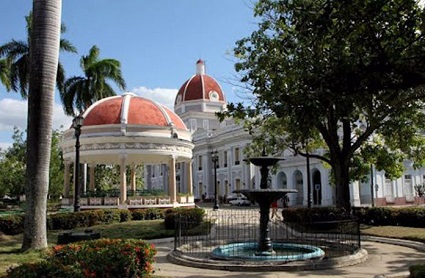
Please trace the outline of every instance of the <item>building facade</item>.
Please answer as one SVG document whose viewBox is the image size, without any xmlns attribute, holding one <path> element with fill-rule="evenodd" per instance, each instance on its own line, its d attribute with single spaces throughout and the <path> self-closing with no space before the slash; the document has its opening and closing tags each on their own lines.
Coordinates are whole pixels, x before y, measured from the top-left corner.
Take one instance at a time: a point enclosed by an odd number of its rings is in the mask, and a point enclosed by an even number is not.
<svg viewBox="0 0 425 278">
<path fill-rule="evenodd" d="M 215 197 L 215 179 L 217 183 L 217 193 L 219 197 L 224 199 L 232 195 L 233 190 L 259 188 L 260 182 L 259 168 L 246 162 L 243 150 L 252 139 L 243 127 L 229 119 L 220 123 L 215 113 L 222 111 L 226 108 L 226 97 L 219 83 L 205 72 L 205 63 L 199 59 L 196 64 L 196 73 L 183 83 L 175 98 L 174 111 L 183 121 L 192 134 L 192 141 L 194 145 L 192 163 L 193 179 L 192 183 L 185 180 L 188 164 L 178 164 L 176 168 L 178 192 L 188 192 L 187 185 L 192 184 L 194 197 L 200 199 L 204 198 L 211 199 Z M 280 188 L 297 189 L 298 193 L 289 195 L 289 206 L 307 206 L 309 201 L 314 206 L 330 206 L 335 205 L 335 187 L 330 184 L 330 169 L 326 167 L 318 159 L 310 159 L 309 167 L 310 171 L 308 176 L 306 158 L 299 156 L 294 156 L 289 150 L 283 153 L 285 159 L 279 162 L 277 170 L 271 173 L 271 188 Z M 406 171 L 401 178 L 394 180 L 387 179 L 384 172 L 376 171 L 372 165 L 369 181 L 365 183 L 355 182 L 350 185 L 351 204 L 355 206 L 415 204 L 416 200 L 415 186 L 423 184 L 425 180 L 425 169 L 413 169 L 411 162 L 406 162 Z M 167 171 L 165 164 L 146 167 L 147 184 L 149 188 L 161 187 L 168 179 L 164 176 Z M 213 156 L 217 156 L 216 164 L 217 168 L 214 172 Z M 310 183 L 310 194 L 308 188 Z"/>
</svg>

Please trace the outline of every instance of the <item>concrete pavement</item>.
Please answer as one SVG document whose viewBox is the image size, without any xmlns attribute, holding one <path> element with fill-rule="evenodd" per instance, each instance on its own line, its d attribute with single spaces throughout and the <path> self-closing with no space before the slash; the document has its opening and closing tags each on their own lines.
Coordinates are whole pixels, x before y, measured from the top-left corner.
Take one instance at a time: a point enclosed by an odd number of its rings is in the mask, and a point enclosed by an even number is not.
<svg viewBox="0 0 425 278">
<path fill-rule="evenodd" d="M 200 277 L 246 277 L 275 278 L 283 277 L 288 278 L 300 277 L 305 278 L 322 278 L 327 277 L 350 278 L 403 278 L 409 275 L 408 268 L 410 265 L 420 263 L 425 264 L 425 244 L 409 241 L 370 237 L 365 237 L 362 242 L 362 247 L 367 250 L 369 255 L 366 261 L 357 265 L 347 267 L 324 270 L 294 271 L 289 272 L 285 271 L 275 272 L 267 271 L 266 266 L 262 272 L 227 271 L 193 268 L 170 263 L 167 257 L 168 253 L 173 250 L 173 244 L 172 239 L 152 240 L 158 251 L 156 258 L 155 269 L 155 275 L 163 277 L 187 277 L 191 278 Z"/>
<path fill-rule="evenodd" d="M 171 263 L 167 256 L 174 248 L 173 238 L 167 239 L 152 240 L 158 251 L 156 258 L 155 269 L 155 275 L 162 277 L 187 277 L 191 278 L 200 277 L 223 277 L 227 278 L 240 277 L 278 278 L 282 277 L 289 278 L 323 278 L 327 277 L 348 278 L 407 278 L 409 275 L 408 269 L 411 264 L 425 264 L 425 243 L 395 239 L 383 238 L 366 236 L 362 236 L 362 248 L 367 250 L 368 256 L 366 261 L 356 265 L 338 268 L 322 270 L 282 271 L 268 271 L 266 265 L 263 271 L 254 272 L 250 271 L 229 271 L 190 267 L 175 264 Z M 225 213 L 228 209 L 223 208 L 219 213 Z"/>
</svg>

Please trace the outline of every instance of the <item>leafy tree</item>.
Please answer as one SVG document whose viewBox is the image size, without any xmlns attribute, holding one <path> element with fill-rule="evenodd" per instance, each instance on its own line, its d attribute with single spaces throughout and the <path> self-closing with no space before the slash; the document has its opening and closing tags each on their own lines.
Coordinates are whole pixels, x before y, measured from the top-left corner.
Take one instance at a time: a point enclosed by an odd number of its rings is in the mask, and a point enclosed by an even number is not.
<svg viewBox="0 0 425 278">
<path fill-rule="evenodd" d="M 33 19 L 32 11 L 25 19 L 27 26 L 27 41 L 13 40 L 0 46 L 0 57 L 4 57 L 4 59 L 0 61 L 0 79 L 8 91 L 20 92 L 22 97 L 26 99 L 28 97 L 29 75 L 29 71 L 30 63 L 29 56 L 30 42 L 31 26 Z M 56 81 L 57 86 L 60 91 L 63 91 L 63 85 L 65 78 L 65 71 L 62 64 L 59 61 L 58 66 Z M 76 53 L 76 48 L 67 40 L 61 37 L 60 42 L 60 51 Z M 61 28 L 61 34 L 66 33 L 66 26 L 62 23 Z M 2 71 L 3 67 L 5 71 Z"/>
<path fill-rule="evenodd" d="M 0 196 L 7 194 L 16 197 L 24 193 L 25 176 L 26 160 L 26 143 L 23 138 L 23 133 L 19 129 L 15 127 L 13 137 L 12 137 L 14 141 L 12 146 L 5 150 L 0 152 L 0 172 L 2 173 L 0 176 Z"/>
<path fill-rule="evenodd" d="M 22 246 L 23 251 L 30 249 L 42 249 L 47 247 L 46 219 L 47 215 L 47 201 L 52 134 L 53 111 L 55 84 L 58 68 L 62 2 L 58 0 L 33 0 L 33 13 L 32 24 L 30 29 L 29 74 L 28 115 L 27 138 L 27 147 L 26 184 L 25 188 L 26 202 L 26 208 Z"/>
<path fill-rule="evenodd" d="M 78 110 L 80 113 L 90 106 L 93 103 L 103 98 L 116 95 L 115 91 L 108 81 L 112 81 L 117 85 L 119 89 L 124 90 L 126 86 L 121 71 L 121 66 L 120 62 L 114 59 L 99 59 L 100 50 L 97 46 L 93 46 L 90 50 L 88 55 L 81 58 L 80 65 L 84 73 L 84 77 L 78 76 L 71 77 L 65 81 L 64 90 L 60 95 L 64 108 L 65 113 L 72 116 L 76 115 L 74 108 Z"/>
<path fill-rule="evenodd" d="M 51 157 L 50 161 L 49 174 L 49 194 L 50 198 L 54 198 L 57 199 L 63 193 L 64 177 L 63 172 L 64 174 L 64 166 L 62 154 L 62 150 L 60 146 L 61 137 L 62 133 L 55 129 L 52 134 Z"/>
<path fill-rule="evenodd" d="M 26 135 L 15 126 L 13 137 L 12 135 L 13 142 L 12 146 L 0 152 L 0 171 L 3 175 L 0 175 L 0 196 L 6 194 L 14 196 L 18 196 L 24 194 L 26 163 L 26 147 L 27 143 L 24 137 Z M 64 167 L 60 145 L 61 133 L 57 130 L 53 130 L 52 133 L 51 157 L 49 171 L 49 193 L 50 197 L 58 198 L 63 190 L 63 175 Z"/>
<path fill-rule="evenodd" d="M 95 171 L 95 178 L 96 190 L 101 191 L 105 191 L 118 188 L 120 183 L 120 165 L 111 165 L 97 164 Z M 136 188 L 141 190 L 144 186 L 143 182 L 144 178 L 144 165 L 136 165 L 136 180 Z M 131 181 L 131 167 L 127 166 L 126 169 L 127 184 L 130 185 Z"/>
<path fill-rule="evenodd" d="M 281 144 L 291 148 L 298 154 L 304 154 L 318 146 L 323 146 L 327 152 L 323 155 L 315 152 L 311 155 L 331 165 L 336 191 L 337 206 L 350 209 L 349 183 L 353 173 L 364 174 L 364 163 L 375 163 L 378 170 L 390 168 L 389 174 L 395 176 L 401 173 L 397 166 L 406 158 L 413 159 L 417 166 L 424 163 L 424 139 L 418 132 L 424 129 L 425 118 L 423 112 L 424 107 L 425 63 L 425 15 L 423 9 L 419 7 L 416 0 L 361 0 L 339 1 L 317 0 L 260 0 L 256 5 L 254 11 L 259 20 L 258 29 L 248 37 L 238 41 L 234 52 L 239 61 L 234 66 L 256 98 L 256 103 L 251 107 L 244 107 L 242 103 L 229 105 L 226 115 L 250 119 L 254 125 L 257 118 L 260 124 L 273 128 L 260 133 L 259 137 L 268 136 L 270 140 L 279 139 Z"/>
</svg>

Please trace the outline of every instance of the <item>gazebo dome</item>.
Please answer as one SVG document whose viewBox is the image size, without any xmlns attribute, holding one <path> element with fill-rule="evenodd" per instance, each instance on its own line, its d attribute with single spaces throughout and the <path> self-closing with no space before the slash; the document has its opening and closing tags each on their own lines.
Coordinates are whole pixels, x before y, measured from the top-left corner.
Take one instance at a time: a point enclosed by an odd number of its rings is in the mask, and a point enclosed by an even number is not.
<svg viewBox="0 0 425 278">
<path fill-rule="evenodd" d="M 177 161 L 189 161 L 192 157 L 193 146 L 191 135 L 181 118 L 168 108 L 152 100 L 129 93 L 118 96 L 113 96 L 98 101 L 90 106 L 83 114 L 84 119 L 81 131 L 80 141 L 81 141 L 80 155 L 82 163 L 101 164 L 120 164 L 124 161 L 127 165 L 147 163 L 147 164 L 166 163 L 173 157 Z M 75 132 L 72 127 L 64 133 L 62 145 L 64 160 L 74 161 L 75 154 Z"/>
<path fill-rule="evenodd" d="M 115 125 L 117 124 L 150 126 L 163 127 L 172 127 L 176 129 L 187 130 L 187 129 L 181 118 L 168 108 L 152 100 L 128 93 L 121 96 L 114 96 L 103 99 L 93 104 L 84 114 L 84 119 L 83 126 Z"/>
<path fill-rule="evenodd" d="M 175 105 L 183 104 L 186 102 L 204 101 L 209 102 L 213 102 L 223 104 L 225 103 L 225 97 L 220 85 L 215 79 L 205 73 L 205 64 L 203 60 L 199 59 L 196 64 L 196 74 L 191 77 L 183 84 L 179 90 L 175 99 Z"/>
</svg>

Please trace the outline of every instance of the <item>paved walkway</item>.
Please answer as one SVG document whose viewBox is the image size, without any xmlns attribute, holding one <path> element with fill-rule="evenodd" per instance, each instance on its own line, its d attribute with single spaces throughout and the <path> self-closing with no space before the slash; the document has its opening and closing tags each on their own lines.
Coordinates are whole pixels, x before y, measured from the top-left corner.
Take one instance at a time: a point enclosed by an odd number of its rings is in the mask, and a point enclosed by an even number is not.
<svg viewBox="0 0 425 278">
<path fill-rule="evenodd" d="M 259 272 L 224 271 L 218 270 L 194 268 L 173 264 L 167 258 L 168 253 L 174 249 L 173 239 L 152 240 L 158 251 L 154 265 L 156 270 L 155 274 L 162 277 L 187 277 L 191 278 L 200 277 L 217 277 L 276 278 L 282 277 L 289 278 L 323 278 L 328 277 L 351 278 L 405 278 L 409 276 L 408 267 L 413 264 L 425 264 L 425 244 L 416 242 L 373 237 L 362 237 L 362 248 L 367 250 L 368 254 L 368 258 L 365 262 L 352 266 L 325 270 L 287 271 L 268 271 L 266 266 L 263 271 Z M 232 211 L 223 208 L 216 214 L 224 214 Z"/>
<path fill-rule="evenodd" d="M 235 272 L 205 269 L 194 268 L 182 266 L 170 263 L 167 258 L 167 254 L 173 249 L 173 243 L 170 239 L 168 240 L 153 241 L 158 251 L 156 258 L 155 268 L 156 270 L 155 274 L 162 277 L 243 277 L 276 278 L 281 277 L 290 278 L 294 277 L 311 278 L 337 277 L 344 278 L 389 278 L 408 277 L 408 267 L 412 264 L 420 263 L 425 264 L 425 244 L 403 241 L 382 239 L 388 243 L 381 242 L 377 242 L 378 238 L 369 238 L 363 242 L 363 248 L 367 250 L 369 255 L 366 262 L 353 266 L 326 270 L 285 272 L 268 272 L 266 268 L 261 272 Z M 415 248 L 423 249 L 421 251 Z"/>
</svg>

